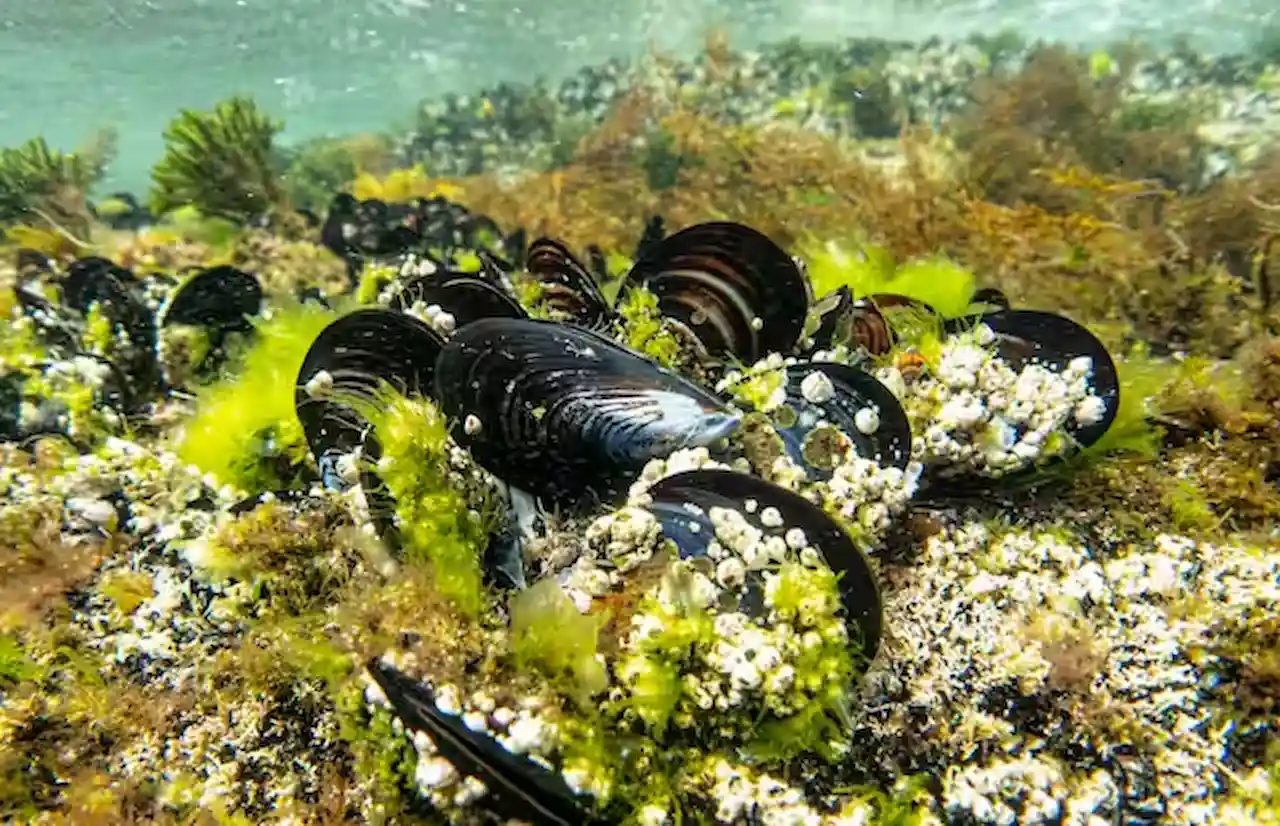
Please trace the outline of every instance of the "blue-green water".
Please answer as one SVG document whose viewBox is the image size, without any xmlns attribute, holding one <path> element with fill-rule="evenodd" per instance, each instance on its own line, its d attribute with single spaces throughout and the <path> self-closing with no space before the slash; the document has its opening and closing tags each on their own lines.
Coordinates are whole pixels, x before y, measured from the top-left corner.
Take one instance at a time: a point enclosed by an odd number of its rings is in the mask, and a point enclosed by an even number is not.
<svg viewBox="0 0 1280 826">
<path fill-rule="evenodd" d="M 311 0 L 1 0 L 0 13 L 0 147 L 42 134 L 55 146 L 70 149 L 103 125 L 119 130 L 121 152 L 104 185 L 140 189 L 160 149 L 162 127 L 180 107 L 204 107 L 231 93 L 250 93 L 286 122 L 285 140 L 408 124 L 420 98 L 497 82 L 556 76 L 609 57 L 637 55 L 650 45 L 683 53 L 695 47 L 708 27 L 723 26 L 743 45 L 792 36 L 826 39 L 863 35 L 908 38 L 1014 29 L 1034 37 L 1100 44 L 1135 34 L 1156 41 L 1184 35 L 1206 50 L 1234 50 L 1246 47 L 1270 24 L 1280 22 L 1276 0 L 1033 0 L 878 0 L 856 3 L 785 0 L 615 0 L 609 3 L 556 0 L 375 0 L 364 4 Z"/>
</svg>

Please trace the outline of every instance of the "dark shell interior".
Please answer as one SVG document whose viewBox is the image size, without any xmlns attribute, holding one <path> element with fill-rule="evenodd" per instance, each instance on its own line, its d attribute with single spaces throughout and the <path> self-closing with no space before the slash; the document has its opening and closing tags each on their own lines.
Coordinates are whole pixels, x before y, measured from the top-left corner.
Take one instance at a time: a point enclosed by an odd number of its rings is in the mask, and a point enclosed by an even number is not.
<svg viewBox="0 0 1280 826">
<path fill-rule="evenodd" d="M 850 439 L 858 456 L 875 461 L 883 467 L 906 468 L 911 456 L 911 433 L 909 419 L 900 402 L 887 387 L 871 374 L 849 365 L 827 362 L 815 362 L 788 368 L 787 402 L 797 413 L 795 425 L 777 428 L 793 460 L 805 464 L 820 476 L 826 475 L 820 468 L 813 468 L 804 460 L 802 447 L 805 436 L 821 425 L 832 425 Z M 804 379 L 815 372 L 822 372 L 832 383 L 834 393 L 831 399 L 821 402 L 811 402 L 804 398 L 801 388 Z M 858 427 L 857 419 L 859 412 L 868 408 L 875 412 L 879 424 L 873 432 L 863 433 Z"/>
<path fill-rule="evenodd" d="M 736 427 L 738 419 L 720 401 L 697 385 L 586 329 L 535 320 L 486 319 L 461 328 L 444 347 L 436 367 L 436 397 L 452 423 L 453 435 L 488 470 L 513 485 L 572 509 L 618 499 L 646 462 L 682 448 L 716 444 Z"/>
<path fill-rule="evenodd" d="M 1037 362 L 1057 371 L 1064 370 L 1069 362 L 1078 357 L 1088 357 L 1092 362 L 1092 372 L 1088 380 L 1095 393 L 1105 403 L 1105 413 L 1098 422 L 1091 424 L 1071 423 L 1068 430 L 1080 444 L 1087 447 L 1097 442 L 1114 422 L 1120 404 L 1120 383 L 1114 360 L 1096 336 L 1083 326 L 1061 315 L 1044 311 L 1003 309 L 981 315 L 980 320 L 996 332 L 998 353 L 1016 367 Z M 972 325 L 972 320 L 958 320 L 948 327 L 954 330 L 961 324 Z"/>
<path fill-rule="evenodd" d="M 731 222 L 710 222 L 689 227 L 648 246 L 627 277 L 623 290 L 643 286 L 656 295 L 661 312 L 688 329 L 712 357 L 734 357 L 749 365 L 770 352 L 791 352 L 802 334 L 809 303 L 809 284 L 791 257 L 766 236 L 749 227 Z"/>
<path fill-rule="evenodd" d="M 868 561 L 838 524 L 820 508 L 799 495 L 755 476 L 719 469 L 699 469 L 666 477 L 649 488 L 653 500 L 664 505 L 657 513 L 684 556 L 690 551 L 698 554 L 697 539 L 706 532 L 705 526 L 693 531 L 678 523 L 704 518 L 686 510 L 689 505 L 705 513 L 714 507 L 732 508 L 740 512 L 759 529 L 770 532 L 759 523 L 759 512 L 770 505 L 781 513 L 785 529 L 798 528 L 803 531 L 810 545 L 821 551 L 826 562 L 839 577 L 839 586 L 851 638 L 859 643 L 866 660 L 871 660 L 878 650 L 882 631 L 882 601 L 874 573 Z M 748 502 L 756 505 L 753 512 L 748 506 Z"/>
</svg>

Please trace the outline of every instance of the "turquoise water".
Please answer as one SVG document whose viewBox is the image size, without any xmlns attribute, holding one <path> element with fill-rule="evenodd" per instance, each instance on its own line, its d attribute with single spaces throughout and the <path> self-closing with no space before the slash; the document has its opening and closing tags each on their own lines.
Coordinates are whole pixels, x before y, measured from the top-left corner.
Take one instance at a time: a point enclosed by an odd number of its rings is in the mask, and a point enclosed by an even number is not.
<svg viewBox="0 0 1280 826">
<path fill-rule="evenodd" d="M 232 93 L 250 93 L 286 123 L 285 140 L 408 124 L 420 98 L 497 82 L 556 76 L 610 57 L 639 55 L 648 45 L 684 53 L 695 47 L 709 26 L 724 26 L 743 45 L 795 35 L 815 40 L 864 35 L 909 38 L 1014 29 L 1031 36 L 1099 44 L 1135 34 L 1160 42 L 1185 34 L 1202 48 L 1225 51 L 1246 48 L 1269 23 L 1280 23 L 1276 0 L 988 0 L 841 3 L 786 0 L 616 0 L 610 3 L 491 0 L 375 0 L 363 4 L 313 0 L 5 0 L 0 5 L 0 147 L 43 134 L 53 146 L 69 149 L 102 126 L 114 126 L 120 133 L 120 155 L 103 186 L 141 189 L 160 150 L 162 128 L 180 107 L 202 108 Z"/>
</svg>

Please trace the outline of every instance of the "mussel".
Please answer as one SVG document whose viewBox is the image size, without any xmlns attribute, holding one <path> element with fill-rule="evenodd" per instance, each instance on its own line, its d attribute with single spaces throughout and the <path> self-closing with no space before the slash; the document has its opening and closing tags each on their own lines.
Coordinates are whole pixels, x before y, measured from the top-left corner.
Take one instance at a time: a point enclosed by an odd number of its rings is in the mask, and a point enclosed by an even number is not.
<svg viewBox="0 0 1280 826">
<path fill-rule="evenodd" d="M 428 317 L 428 322 L 444 335 L 482 318 L 525 318 L 526 314 L 522 306 L 510 295 L 486 281 L 470 276 L 441 277 L 437 274 L 409 278 L 394 295 L 390 306 L 401 311 Z"/>
<path fill-rule="evenodd" d="M 536 240 L 530 245 L 526 259 L 526 270 L 543 285 L 543 302 L 553 310 L 561 313 L 571 321 L 591 329 L 600 330 L 607 328 L 612 318 L 612 311 L 592 275 L 563 243 L 553 239 L 544 237 Z"/>
<path fill-rule="evenodd" d="M 735 430 L 740 418 L 711 393 L 590 330 L 541 321 L 514 319 L 483 319 L 459 329 L 442 350 L 435 369 L 436 399 L 454 424 L 454 436 L 486 469 L 513 485 L 570 508 L 616 500 L 648 461 L 682 448 L 714 445 Z"/>
<path fill-rule="evenodd" d="M 560 775 L 522 755 L 512 753 L 489 734 L 471 731 L 458 716 L 441 711 L 431 688 L 378 659 L 367 662 L 367 671 L 382 691 L 395 714 L 408 729 L 427 735 L 439 753 L 465 777 L 473 777 L 483 782 L 487 790 L 482 802 L 486 809 L 500 817 L 543 826 L 585 826 L 595 822 L 588 809 Z"/>
<path fill-rule="evenodd" d="M 434 366 L 444 344 L 440 336 L 427 325 L 409 315 L 384 308 L 360 309 L 333 321 L 319 334 L 307 352 L 296 380 L 295 407 L 309 446 L 327 485 L 341 489 L 350 485 L 337 469 L 338 459 L 359 447 L 372 458 L 376 458 L 376 446 L 369 440 L 369 422 L 358 405 L 374 402 L 381 386 L 387 385 L 404 394 L 426 395 L 430 393 Z"/>
<path fill-rule="evenodd" d="M 809 547 L 817 550 L 826 564 L 840 576 L 839 585 L 851 639 L 856 640 L 866 661 L 873 659 L 879 647 L 882 625 L 882 602 L 874 573 L 866 557 L 857 549 L 846 532 L 819 507 L 798 494 L 751 475 L 720 469 L 702 469 L 680 473 L 661 479 L 646 491 L 653 500 L 649 507 L 659 519 L 667 536 L 674 541 L 684 558 L 705 555 L 717 532 L 709 516 L 713 508 L 723 508 L 740 512 L 765 536 L 780 535 L 787 530 L 800 529 Z M 759 582 L 749 583 L 743 608 L 748 614 L 761 612 Z M 771 508 L 780 519 L 780 525 L 766 525 L 762 515 Z"/>
<path fill-rule="evenodd" d="M 807 439 L 821 426 L 832 426 L 851 441 L 856 456 L 874 461 L 882 467 L 905 469 L 911 458 L 911 433 L 909 419 L 901 404 L 889 389 L 874 376 L 856 367 L 833 362 L 812 362 L 787 368 L 787 404 L 785 417 L 774 416 L 775 425 L 792 459 L 820 478 L 829 475 L 829 468 L 814 465 L 808 454 Z"/>
<path fill-rule="evenodd" d="M 969 319 L 958 319 L 947 324 L 948 330 L 954 332 L 981 321 L 995 333 L 997 350 L 1002 358 L 1018 368 L 1031 363 L 1039 363 L 1057 372 L 1063 371 L 1076 358 L 1087 358 L 1090 363 L 1089 385 L 1102 404 L 1101 415 L 1093 421 L 1073 421 L 1068 424 L 1068 432 L 1082 447 L 1097 443 L 1114 422 L 1120 403 L 1120 382 L 1114 361 L 1102 342 L 1086 328 L 1065 316 L 1043 311 L 1020 309 L 1000 309 Z"/>
<path fill-rule="evenodd" d="M 789 353 L 800 339 L 809 307 L 809 283 L 790 255 L 761 232 L 734 222 L 711 222 L 692 226 L 656 242 L 648 243 L 625 280 L 622 291 L 643 287 L 656 295 L 660 311 L 713 358 L 735 358 L 749 365 L 770 352 Z"/>
<path fill-rule="evenodd" d="M 260 313 L 263 294 L 261 285 L 255 276 L 231 266 L 224 265 L 198 271 L 174 288 L 156 314 L 160 327 L 174 324 L 198 326 L 219 337 L 232 332 L 245 332 L 252 329 L 247 319 Z"/>
</svg>

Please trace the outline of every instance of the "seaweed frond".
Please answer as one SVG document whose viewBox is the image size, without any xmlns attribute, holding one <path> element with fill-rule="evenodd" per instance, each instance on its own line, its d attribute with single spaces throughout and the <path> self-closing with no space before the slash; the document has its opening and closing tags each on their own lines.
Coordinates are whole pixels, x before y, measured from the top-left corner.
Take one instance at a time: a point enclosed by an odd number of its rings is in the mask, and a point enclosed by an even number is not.
<svg viewBox="0 0 1280 826">
<path fill-rule="evenodd" d="M 42 220 L 48 222 L 75 223 L 71 219 L 87 217 L 84 198 L 86 192 L 100 179 L 115 151 L 114 131 L 104 130 L 81 151 L 66 153 L 50 147 L 43 138 L 34 138 L 19 147 L 0 149 L 0 224 L 13 223 L 39 224 Z"/>
<path fill-rule="evenodd" d="M 282 199 L 282 190 L 274 169 L 273 140 L 283 125 L 262 113 L 252 99 L 238 96 L 219 102 L 210 112 L 184 110 L 165 130 L 165 154 L 152 171 L 151 209 L 158 215 L 182 206 L 193 205 L 204 215 L 242 222 L 265 215 L 278 207 Z"/>
</svg>

